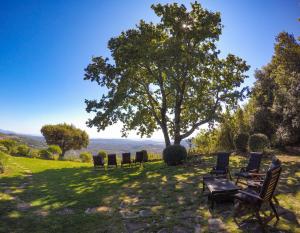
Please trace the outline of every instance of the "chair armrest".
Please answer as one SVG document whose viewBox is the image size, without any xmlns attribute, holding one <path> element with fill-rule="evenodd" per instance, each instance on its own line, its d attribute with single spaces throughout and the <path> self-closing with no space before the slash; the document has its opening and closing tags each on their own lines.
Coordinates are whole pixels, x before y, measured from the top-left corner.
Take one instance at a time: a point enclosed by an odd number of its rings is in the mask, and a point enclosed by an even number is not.
<svg viewBox="0 0 300 233">
<path fill-rule="evenodd" d="M 237 192 L 244 194 L 248 196 L 250 196 L 257 199 L 261 201 L 264 200 L 259 196 L 254 194 L 241 190 L 240 190 Z"/>
<path fill-rule="evenodd" d="M 261 173 L 249 172 L 249 175 L 253 176 L 262 177 L 266 175 L 265 173 Z"/>
<path fill-rule="evenodd" d="M 258 173 L 258 169 L 253 169 L 251 170 L 247 171 L 250 173 Z"/>
</svg>

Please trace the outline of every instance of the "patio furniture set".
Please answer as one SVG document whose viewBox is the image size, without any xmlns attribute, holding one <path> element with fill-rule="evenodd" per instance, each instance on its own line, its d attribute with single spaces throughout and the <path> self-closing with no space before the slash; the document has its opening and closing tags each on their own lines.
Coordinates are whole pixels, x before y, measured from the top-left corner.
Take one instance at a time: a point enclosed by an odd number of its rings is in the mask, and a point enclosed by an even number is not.
<svg viewBox="0 0 300 233">
<path fill-rule="evenodd" d="M 280 220 L 273 201 L 276 200 L 274 194 L 281 172 L 281 162 L 275 157 L 273 158 L 268 170 L 264 173 L 259 173 L 260 166 L 262 157 L 262 153 L 252 152 L 250 155 L 247 167 L 241 168 L 239 172 L 235 173 L 236 181 L 233 183 L 229 168 L 229 159 L 230 153 L 217 153 L 217 164 L 211 171 L 209 175 L 203 177 L 203 192 L 208 188 L 208 198 L 211 204 L 211 208 L 213 208 L 215 202 L 221 202 L 227 200 L 235 201 L 235 211 L 234 216 L 239 215 L 239 210 L 243 207 L 252 212 L 257 219 L 259 223 L 263 226 L 276 217 L 277 221 Z M 260 213 L 264 204 L 270 207 L 271 213 L 269 217 L 264 220 L 261 216 Z"/>
</svg>

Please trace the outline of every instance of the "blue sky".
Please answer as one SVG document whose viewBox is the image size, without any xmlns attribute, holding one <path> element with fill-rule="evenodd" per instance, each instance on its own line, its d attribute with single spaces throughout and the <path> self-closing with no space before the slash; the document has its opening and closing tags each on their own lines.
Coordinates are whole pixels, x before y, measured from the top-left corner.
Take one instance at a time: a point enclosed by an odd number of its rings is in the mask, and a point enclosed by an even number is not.
<svg viewBox="0 0 300 233">
<path fill-rule="evenodd" d="M 151 3 L 165 3 L 174 1 L 128 0 L 93 1 L 89 0 L 82 1 L 68 0 L 61 1 L 51 0 L 28 0 L 24 1 L 6 0 L 0 0 L 0 128 L 22 133 L 38 134 L 42 125 L 49 123 L 59 123 L 63 122 L 72 123 L 88 132 L 91 137 L 120 138 L 120 125 L 116 125 L 100 133 L 86 127 L 85 123 L 89 116 L 85 111 L 84 99 L 89 99 L 100 97 L 103 92 L 99 87 L 83 79 L 84 69 L 90 61 L 92 56 L 109 56 L 107 42 L 111 37 L 116 36 L 122 31 L 133 27 L 141 19 L 155 22 L 159 21 L 150 8 Z M 199 2 L 205 7 L 213 11 L 220 11 L 224 28 L 219 44 L 223 56 L 230 52 L 245 59 L 251 67 L 246 85 L 252 86 L 254 80 L 253 75 L 254 70 L 266 64 L 272 56 L 275 37 L 279 32 L 284 31 L 292 33 L 296 36 L 300 36 L 300 24 L 297 20 L 300 16 L 300 0 L 253 0 L 249 1 L 233 0 L 208 0 Z M 191 1 L 176 1 L 188 6 Z M 132 132 L 129 138 L 137 138 L 136 133 Z M 157 132 L 152 138 L 160 138 L 161 134 Z"/>
</svg>

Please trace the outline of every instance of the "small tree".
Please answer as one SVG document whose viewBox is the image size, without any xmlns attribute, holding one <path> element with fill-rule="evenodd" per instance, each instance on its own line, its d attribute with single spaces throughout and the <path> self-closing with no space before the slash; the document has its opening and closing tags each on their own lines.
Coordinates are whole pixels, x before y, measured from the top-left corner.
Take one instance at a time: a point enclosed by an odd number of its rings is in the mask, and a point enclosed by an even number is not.
<svg viewBox="0 0 300 233">
<path fill-rule="evenodd" d="M 97 113 L 87 123 L 89 127 L 95 126 L 98 130 L 102 130 L 120 120 L 123 124 L 122 132 L 125 137 L 130 130 L 137 130 L 141 136 L 151 136 L 155 130 L 161 129 L 164 136 L 166 146 L 171 145 L 171 139 L 174 139 L 174 144 L 179 144 L 184 139 L 188 137 L 203 124 L 214 122 L 218 119 L 225 106 L 236 105 L 238 100 L 243 100 L 246 88 L 239 88 L 246 77 L 245 73 L 249 68 L 245 61 L 234 55 L 230 54 L 224 58 L 219 57 L 219 51 L 216 44 L 221 34 L 222 27 L 220 13 L 208 11 L 196 2 L 191 4 L 191 12 L 184 5 L 172 4 L 161 5 L 161 4 L 151 6 L 157 16 L 161 18 L 159 23 L 147 23 L 142 20 L 136 28 L 125 31 L 115 38 L 111 38 L 108 44 L 113 62 L 109 62 L 109 58 L 99 57 L 94 57 L 86 69 L 85 79 L 94 82 L 108 90 L 99 101 L 95 100 L 86 100 L 87 112 Z"/>
<path fill-rule="evenodd" d="M 6 147 L 8 153 L 10 153 L 12 150 L 17 144 L 17 142 L 15 140 L 6 138 L 5 139 L 1 139 L 0 141 L 0 145 L 4 145 L 2 146 Z"/>
<path fill-rule="evenodd" d="M 41 132 L 45 138 L 46 141 L 48 145 L 56 145 L 60 147 L 62 151 L 61 153 L 61 157 L 64 157 L 66 151 L 73 149 L 77 149 L 86 148 L 89 142 L 89 138 L 86 132 L 75 127 L 76 126 L 66 124 L 64 123 L 65 124 L 50 125 L 46 125 L 42 127 Z"/>
</svg>

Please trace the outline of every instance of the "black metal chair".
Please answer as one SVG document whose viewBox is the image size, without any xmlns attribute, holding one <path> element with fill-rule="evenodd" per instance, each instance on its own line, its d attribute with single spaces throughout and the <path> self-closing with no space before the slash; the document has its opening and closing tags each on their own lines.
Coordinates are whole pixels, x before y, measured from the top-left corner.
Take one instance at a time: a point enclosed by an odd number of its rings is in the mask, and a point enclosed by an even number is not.
<svg viewBox="0 0 300 233">
<path fill-rule="evenodd" d="M 229 159 L 230 153 L 226 152 L 218 152 L 217 155 L 217 163 L 215 167 L 214 166 L 210 173 L 212 175 L 221 176 L 223 177 L 229 175 L 230 180 L 231 179 L 231 175 L 229 169 Z"/>
<path fill-rule="evenodd" d="M 235 195 L 236 203 L 234 211 L 234 216 L 236 221 L 236 216 L 241 214 L 241 209 L 244 205 L 247 211 L 252 211 L 260 224 L 263 228 L 269 221 L 271 221 L 275 216 L 278 222 L 279 216 L 274 205 L 272 201 L 274 194 L 280 175 L 282 169 L 280 163 L 274 163 L 273 161 L 270 167 L 266 174 L 265 178 L 261 187 L 259 191 L 255 191 L 254 189 L 248 187 L 247 189 L 239 191 L 239 193 Z M 264 220 L 261 216 L 260 213 L 262 205 L 266 203 L 269 204 L 274 214 L 271 213 L 269 217 Z M 281 162 L 278 159 L 277 162 Z"/>
<path fill-rule="evenodd" d="M 251 179 L 254 177 L 253 173 L 258 173 L 260 168 L 261 161 L 262 159 L 263 153 L 259 152 L 252 152 L 251 151 L 250 156 L 247 166 L 240 169 L 240 172 L 235 173 L 236 178 L 237 176 L 236 185 L 239 183 L 245 184 L 247 184 L 240 181 L 242 179 Z"/>
<path fill-rule="evenodd" d="M 122 153 L 121 167 L 123 167 L 124 164 L 129 164 L 130 167 L 132 162 L 131 159 L 131 154 L 129 153 Z"/>
<path fill-rule="evenodd" d="M 107 159 L 107 164 L 108 168 L 110 166 L 116 166 L 117 168 L 117 163 L 116 154 L 108 154 Z"/>
<path fill-rule="evenodd" d="M 104 168 L 104 162 L 102 157 L 100 156 L 93 156 L 93 161 L 95 170 L 97 168 Z"/>
<path fill-rule="evenodd" d="M 142 165 L 144 161 L 144 152 L 143 151 L 140 151 L 136 152 L 136 155 L 134 161 L 135 165 L 137 163 L 141 163 L 139 164 Z"/>
</svg>

